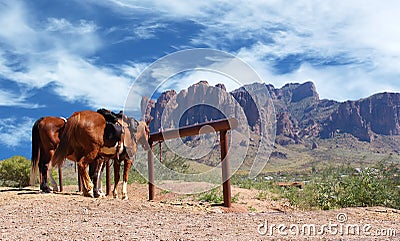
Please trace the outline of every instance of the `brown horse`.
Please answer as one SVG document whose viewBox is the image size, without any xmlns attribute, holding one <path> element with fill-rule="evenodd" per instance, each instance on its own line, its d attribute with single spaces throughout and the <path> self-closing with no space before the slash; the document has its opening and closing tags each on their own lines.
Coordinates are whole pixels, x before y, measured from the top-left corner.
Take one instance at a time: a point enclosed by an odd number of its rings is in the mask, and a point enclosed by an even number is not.
<svg viewBox="0 0 400 241">
<path fill-rule="evenodd" d="M 127 192 L 127 185 L 129 174 L 130 168 L 133 162 L 133 157 L 137 150 L 138 143 L 146 150 L 150 149 L 149 148 L 148 141 L 150 131 L 149 126 L 151 119 L 147 121 L 139 121 L 133 120 L 138 128 L 133 128 L 132 133 L 132 137 L 133 143 L 131 144 L 132 150 L 125 150 L 120 157 L 114 160 L 114 185 L 113 194 L 114 198 L 118 198 L 118 189 L 117 189 L 120 178 L 120 169 L 121 163 L 123 160 L 124 164 L 123 178 L 122 199 L 124 200 L 128 199 Z"/>
<path fill-rule="evenodd" d="M 82 186 L 84 196 L 100 196 L 98 188 L 98 183 L 100 163 L 106 158 L 110 158 L 116 156 L 123 155 L 124 150 L 128 156 L 133 156 L 132 152 L 135 135 L 129 133 L 134 133 L 136 128 L 135 123 L 132 118 L 127 118 L 126 126 L 123 126 L 124 134 L 122 148 L 115 148 L 115 143 L 110 144 L 110 141 L 105 140 L 104 132 L 106 127 L 106 121 L 103 115 L 93 111 L 81 111 L 73 113 L 64 126 L 64 130 L 60 138 L 60 143 L 54 154 L 52 161 L 52 166 L 60 165 L 67 156 L 72 155 L 78 164 L 78 171 L 82 179 L 83 187 Z M 91 181 L 86 170 L 87 166 L 92 163 L 98 163 L 93 170 L 92 178 L 93 182 Z M 96 184 L 93 188 L 93 184 L 94 182 Z"/>
<path fill-rule="evenodd" d="M 114 159 L 114 185 L 113 194 L 114 198 L 118 198 L 118 185 L 120 178 L 120 171 L 121 163 L 124 162 L 123 178 L 122 199 L 124 200 L 128 199 L 127 192 L 127 183 L 128 181 L 130 168 L 133 162 L 133 158 L 135 153 L 136 153 L 138 144 L 139 144 L 147 151 L 149 147 L 148 144 L 148 140 L 150 131 L 149 126 L 151 119 L 144 121 L 139 121 L 139 122 L 132 118 L 128 118 L 125 114 L 124 116 L 121 112 L 117 115 L 113 113 L 118 119 L 119 125 L 127 127 L 131 125 L 131 138 L 125 138 L 124 141 L 123 151 L 118 155 L 110 155 L 100 154 L 100 166 L 93 165 L 89 165 L 89 174 L 92 179 L 95 174 L 97 167 L 98 177 L 98 182 L 96 185 L 101 193 L 101 178 L 103 170 L 106 164 L 109 159 Z M 112 113 L 111 110 L 107 112 Z"/>
<path fill-rule="evenodd" d="M 52 157 L 60 141 L 59 138 L 60 134 L 63 130 L 65 123 L 65 119 L 57 117 L 50 117 L 43 117 L 37 120 L 34 124 L 32 130 L 32 158 L 31 156 L 32 163 L 30 177 L 30 184 L 33 185 L 35 184 L 38 173 L 40 171 L 40 189 L 44 192 L 48 193 L 52 191 L 48 185 L 48 177 L 50 177 L 53 188 L 53 190 L 58 191 L 57 185 L 51 174 L 51 172 L 49 169 L 49 164 Z M 61 166 L 58 166 L 59 170 L 61 170 Z"/>
</svg>

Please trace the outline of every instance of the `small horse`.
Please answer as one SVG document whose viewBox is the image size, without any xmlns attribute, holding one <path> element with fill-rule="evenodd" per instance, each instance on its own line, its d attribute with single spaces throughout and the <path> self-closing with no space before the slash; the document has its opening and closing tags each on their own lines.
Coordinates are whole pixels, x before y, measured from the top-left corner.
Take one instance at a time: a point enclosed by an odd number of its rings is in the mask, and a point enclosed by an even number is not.
<svg viewBox="0 0 400 241">
<path fill-rule="evenodd" d="M 114 185 L 113 194 L 114 198 L 118 198 L 118 191 L 117 189 L 120 178 L 120 169 L 121 164 L 122 160 L 124 163 L 123 180 L 122 197 L 123 201 L 128 199 L 127 192 L 127 185 L 129 174 L 130 168 L 133 162 L 133 157 L 137 150 L 137 145 L 140 144 L 144 150 L 148 150 L 149 146 L 148 141 L 150 132 L 149 125 L 152 119 L 145 121 L 141 121 L 137 122 L 135 119 L 134 121 L 137 128 L 133 128 L 132 137 L 133 142 L 130 146 L 133 148 L 130 150 L 125 150 L 119 158 L 114 159 Z"/>
<path fill-rule="evenodd" d="M 56 183 L 51 174 L 51 170 L 49 170 L 49 164 L 52 157 L 60 141 L 59 137 L 61 132 L 62 132 L 65 124 L 65 119 L 62 118 L 49 116 L 40 118 L 34 123 L 32 130 L 32 155 L 31 159 L 32 163 L 30 175 L 30 184 L 34 186 L 39 170 L 40 174 L 40 189 L 44 192 L 48 193 L 52 191 L 51 190 L 48 185 L 48 177 L 50 177 L 53 188 L 53 190 L 58 191 L 57 183 Z M 61 166 L 59 164 L 58 168 L 61 170 Z"/>
<path fill-rule="evenodd" d="M 130 139 L 128 134 L 125 134 L 123 152 L 109 155 L 102 153 L 101 156 L 103 161 L 101 165 L 103 169 L 104 167 L 103 163 L 107 163 L 108 160 L 112 158 L 114 161 L 114 185 L 113 194 L 114 198 L 118 198 L 118 185 L 120 178 L 120 167 L 123 160 L 124 164 L 123 179 L 122 198 L 124 200 L 128 200 L 127 191 L 127 183 L 128 181 L 130 168 L 133 162 L 133 158 L 137 150 L 138 143 L 146 150 L 149 150 L 148 141 L 150 131 L 149 126 L 152 119 L 148 119 L 147 121 L 139 121 L 139 122 L 132 118 L 128 117 L 121 112 L 118 115 L 108 110 L 102 109 L 97 111 L 103 114 L 105 118 L 109 121 L 114 122 L 113 118 L 110 115 L 116 118 L 116 122 L 121 126 L 131 126 L 131 132 Z M 93 165 L 89 165 L 89 174 L 92 178 L 95 172 Z M 101 188 L 101 183 L 100 179 L 102 171 L 99 174 L 97 186 Z M 97 167 L 99 171 L 101 167 Z M 104 140 L 107 141 L 105 136 Z M 114 144 L 109 145 L 113 146 Z"/>
</svg>

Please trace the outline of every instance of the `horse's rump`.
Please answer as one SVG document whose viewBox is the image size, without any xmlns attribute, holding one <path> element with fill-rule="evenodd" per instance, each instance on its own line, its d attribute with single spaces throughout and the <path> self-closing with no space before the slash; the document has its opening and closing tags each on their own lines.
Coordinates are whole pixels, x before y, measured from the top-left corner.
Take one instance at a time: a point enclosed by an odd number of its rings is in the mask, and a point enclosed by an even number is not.
<svg viewBox="0 0 400 241">
<path fill-rule="evenodd" d="M 37 175 L 39 170 L 39 166 L 47 165 L 50 162 L 51 154 L 50 152 L 55 150 L 57 148 L 59 141 L 59 133 L 62 132 L 65 122 L 62 118 L 49 116 L 39 118 L 34 124 L 32 128 L 32 152 L 31 163 L 30 184 L 33 185 L 35 184 Z"/>
<path fill-rule="evenodd" d="M 40 140 L 39 125 L 40 123 L 43 119 L 43 117 L 35 121 L 35 122 L 32 128 L 32 149 L 31 162 L 30 181 L 30 185 L 34 185 L 36 181 L 37 173 L 38 175 L 38 170 L 40 154 L 40 145 L 41 141 Z"/>
<path fill-rule="evenodd" d="M 72 114 L 68 119 L 67 123 L 65 124 L 63 132 L 60 137 L 60 143 L 54 155 L 53 159 L 54 165 L 64 162 L 63 161 L 66 157 L 74 152 L 79 155 L 84 155 L 86 150 L 94 145 L 103 146 L 104 141 L 103 140 L 104 131 L 106 124 L 105 118 L 100 114 L 93 111 L 80 111 Z M 79 161 L 80 157 L 76 156 L 77 161 Z"/>
</svg>

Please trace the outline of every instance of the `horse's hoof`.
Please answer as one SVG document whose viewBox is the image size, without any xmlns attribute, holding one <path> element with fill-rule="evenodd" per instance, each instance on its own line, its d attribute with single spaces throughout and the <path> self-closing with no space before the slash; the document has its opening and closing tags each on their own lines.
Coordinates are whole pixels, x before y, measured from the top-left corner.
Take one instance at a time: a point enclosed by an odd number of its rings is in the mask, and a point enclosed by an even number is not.
<svg viewBox="0 0 400 241">
<path fill-rule="evenodd" d="M 51 193 L 53 191 L 50 189 L 45 189 L 41 191 L 44 193 Z"/>
<path fill-rule="evenodd" d="M 103 192 L 99 192 L 98 194 L 100 198 L 102 198 L 106 196 Z"/>
<path fill-rule="evenodd" d="M 85 192 L 82 194 L 86 197 L 89 197 L 94 198 L 94 196 L 93 192 Z"/>
<path fill-rule="evenodd" d="M 84 194 L 85 197 L 89 197 L 94 198 L 94 195 L 90 193 Z"/>
<path fill-rule="evenodd" d="M 43 193 L 50 193 L 53 191 L 48 187 L 42 187 L 40 188 Z"/>
<path fill-rule="evenodd" d="M 128 196 L 127 195 L 123 195 L 122 200 L 128 200 Z"/>
<path fill-rule="evenodd" d="M 105 197 L 105 194 L 103 192 L 99 191 L 98 192 L 94 192 L 94 197 L 96 198 L 100 198 Z"/>
</svg>

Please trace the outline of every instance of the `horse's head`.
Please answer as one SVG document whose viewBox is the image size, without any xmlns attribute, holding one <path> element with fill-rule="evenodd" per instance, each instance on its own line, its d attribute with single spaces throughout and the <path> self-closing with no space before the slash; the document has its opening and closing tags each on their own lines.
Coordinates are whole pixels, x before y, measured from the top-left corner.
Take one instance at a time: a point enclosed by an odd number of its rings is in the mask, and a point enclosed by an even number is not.
<svg viewBox="0 0 400 241">
<path fill-rule="evenodd" d="M 132 138 L 137 144 L 141 144 L 142 146 L 145 150 L 149 150 L 149 146 L 148 141 L 150 132 L 149 125 L 151 119 L 150 119 L 146 121 L 138 121 L 133 118 L 128 117 L 127 120 L 129 130 L 131 134 Z"/>
</svg>

